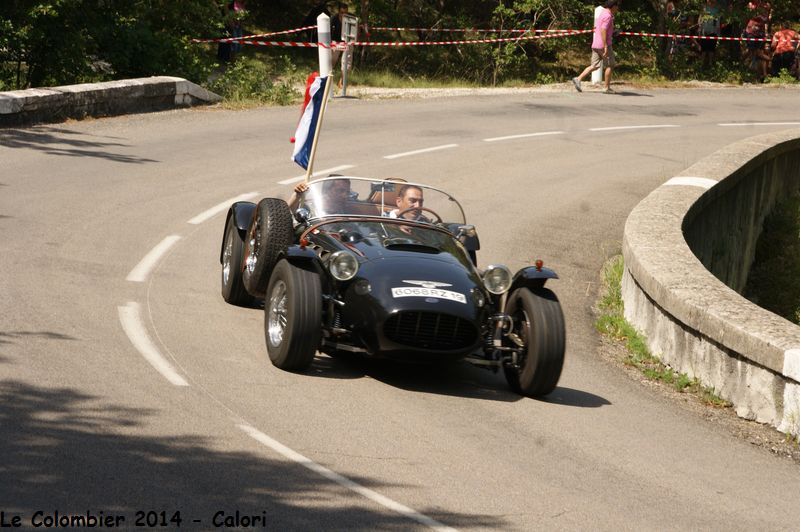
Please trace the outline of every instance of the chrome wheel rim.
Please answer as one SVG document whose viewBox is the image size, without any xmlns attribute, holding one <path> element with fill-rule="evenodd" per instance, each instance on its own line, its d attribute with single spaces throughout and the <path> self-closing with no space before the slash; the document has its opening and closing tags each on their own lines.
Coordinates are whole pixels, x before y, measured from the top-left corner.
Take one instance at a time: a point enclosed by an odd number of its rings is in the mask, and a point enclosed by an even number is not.
<svg viewBox="0 0 800 532">
<path fill-rule="evenodd" d="M 227 286 L 229 282 L 231 269 L 231 260 L 233 249 L 233 243 L 232 236 L 229 232 L 226 242 L 225 247 L 223 254 L 222 277 L 223 285 Z"/>
<path fill-rule="evenodd" d="M 250 233 L 247 247 L 248 251 L 246 261 L 246 270 L 251 274 L 254 272 L 257 261 L 258 243 L 260 240 L 260 218 L 256 218 L 252 232 Z"/>
<path fill-rule="evenodd" d="M 272 290 L 270 295 L 268 307 L 267 331 L 270 344 L 274 347 L 278 347 L 282 343 L 288 322 L 287 311 L 287 294 L 286 285 L 282 280 L 278 280 Z"/>
<path fill-rule="evenodd" d="M 517 363 L 520 372 L 521 372 L 527 359 L 528 351 L 528 347 L 530 342 L 531 326 L 530 319 L 521 304 L 514 316 L 514 320 L 517 325 L 518 323 L 517 334 L 522 341 L 524 345 L 522 348 L 521 352 L 518 356 Z"/>
</svg>

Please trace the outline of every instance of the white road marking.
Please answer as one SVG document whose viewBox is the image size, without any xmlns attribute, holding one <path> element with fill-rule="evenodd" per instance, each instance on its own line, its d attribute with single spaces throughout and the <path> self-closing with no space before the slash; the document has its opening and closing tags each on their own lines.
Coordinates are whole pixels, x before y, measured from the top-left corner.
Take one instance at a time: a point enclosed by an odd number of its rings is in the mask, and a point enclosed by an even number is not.
<svg viewBox="0 0 800 532">
<path fill-rule="evenodd" d="M 448 144 L 446 145 L 436 146 L 434 147 L 400 153 L 384 156 L 385 159 L 394 159 L 414 155 L 426 153 L 436 151 L 454 148 L 458 147 L 458 144 Z"/>
<path fill-rule="evenodd" d="M 144 282 L 152 269 L 157 264 L 160 259 L 181 237 L 177 235 L 172 235 L 167 237 L 150 251 L 128 275 L 126 278 L 127 281 L 136 282 Z"/>
<path fill-rule="evenodd" d="M 444 525 L 427 516 L 421 514 L 410 508 L 384 496 L 349 479 L 317 463 L 289 448 L 251 426 L 239 423 L 238 427 L 252 438 L 281 455 L 338 484 L 376 503 L 434 530 L 445 532 L 455 532 L 455 529 Z"/>
<path fill-rule="evenodd" d="M 563 131 L 549 131 L 545 132 L 540 132 L 536 133 L 522 134 L 499 137 L 489 138 L 483 139 L 484 142 L 493 142 L 525 138 L 545 136 L 560 135 L 566 133 Z"/>
<path fill-rule="evenodd" d="M 604 127 L 598 128 L 590 128 L 589 131 L 596 132 L 606 131 L 627 130 L 647 129 L 668 128 L 678 128 L 682 126 L 678 125 L 661 124 L 663 125 L 649 125 L 627 126 Z"/>
<path fill-rule="evenodd" d="M 218 214 L 227 210 L 231 204 L 240 201 L 244 201 L 250 199 L 259 195 L 259 192 L 251 192 L 249 193 L 243 194 L 225 201 L 199 214 L 188 221 L 187 223 L 194 225 L 198 225 L 210 219 Z"/>
<path fill-rule="evenodd" d="M 339 172 L 350 169 L 354 167 L 354 165 L 342 165 L 331 168 L 317 171 L 312 174 L 312 177 L 318 177 L 324 174 Z M 279 184 L 284 185 L 292 184 L 304 180 L 306 176 L 305 174 L 292 178 L 283 180 L 278 182 Z"/>
<path fill-rule="evenodd" d="M 697 177 L 674 177 L 663 184 L 663 186 L 694 186 L 709 189 L 719 182 L 712 179 Z"/>
<path fill-rule="evenodd" d="M 800 349 L 792 349 L 785 351 L 784 356 L 783 375 L 800 383 Z"/>
<path fill-rule="evenodd" d="M 721 123 L 717 126 L 726 127 L 733 127 L 756 126 L 795 126 L 800 125 L 800 122 L 746 122 L 742 123 Z"/>
<path fill-rule="evenodd" d="M 190 386 L 187 382 L 160 353 L 149 337 L 140 317 L 140 304 L 130 301 L 127 305 L 118 307 L 119 318 L 124 331 L 134 346 L 150 364 L 172 384 L 178 386 Z"/>
</svg>

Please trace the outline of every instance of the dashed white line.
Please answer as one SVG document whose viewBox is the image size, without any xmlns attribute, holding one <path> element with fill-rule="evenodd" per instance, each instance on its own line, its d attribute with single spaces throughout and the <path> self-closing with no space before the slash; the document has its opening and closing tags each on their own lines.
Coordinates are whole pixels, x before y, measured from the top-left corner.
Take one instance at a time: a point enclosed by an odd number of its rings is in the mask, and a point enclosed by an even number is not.
<svg viewBox="0 0 800 532">
<path fill-rule="evenodd" d="M 447 144 L 423 149 L 400 153 L 384 156 L 385 159 L 394 159 L 414 155 L 432 152 L 442 150 L 454 148 L 458 147 L 458 144 Z"/>
<path fill-rule="evenodd" d="M 210 219 L 220 213 L 228 209 L 231 204 L 240 201 L 244 201 L 250 199 L 259 195 L 259 192 L 252 192 L 243 194 L 223 202 L 199 214 L 188 221 L 187 224 L 198 225 Z"/>
<path fill-rule="evenodd" d="M 647 129 L 670 128 L 677 128 L 681 127 L 680 125 L 662 124 L 657 125 L 647 125 L 625 126 L 606 127 L 596 128 L 590 128 L 589 131 L 596 132 L 606 131 L 627 130 Z"/>
<path fill-rule="evenodd" d="M 432 529 L 443 532 L 455 532 L 453 528 L 446 526 L 433 519 L 357 483 L 317 463 L 289 448 L 260 431 L 249 425 L 239 423 L 238 427 L 252 438 L 281 455 L 338 484 L 382 506 Z"/>
<path fill-rule="evenodd" d="M 177 235 L 172 235 L 167 237 L 150 251 L 128 275 L 126 278 L 127 281 L 136 282 L 144 282 L 152 269 L 158 262 L 163 254 L 165 254 L 181 237 Z"/>
<path fill-rule="evenodd" d="M 719 123 L 718 126 L 723 127 L 734 127 L 757 126 L 796 126 L 800 125 L 800 122 L 745 122 L 743 123 Z"/>
<path fill-rule="evenodd" d="M 119 318 L 124 331 L 134 346 L 150 364 L 172 384 L 178 386 L 190 386 L 187 382 L 160 353 L 149 337 L 142 322 L 140 312 L 140 304 L 130 301 L 127 305 L 118 307 Z"/>
<path fill-rule="evenodd" d="M 341 165 L 335 167 L 317 171 L 312 174 L 312 177 L 318 177 L 324 174 L 339 172 L 350 169 L 354 167 L 354 165 Z M 304 173 L 303 175 L 288 179 L 283 180 L 278 182 L 279 184 L 284 185 L 292 184 L 301 181 L 305 179 L 306 175 Z"/>
<path fill-rule="evenodd" d="M 513 135 L 500 137 L 488 138 L 482 140 L 485 142 L 494 142 L 510 140 L 525 138 L 545 136 L 561 135 L 565 133 L 564 131 L 548 131 L 546 132 L 542 132 L 523 134 Z"/>
</svg>

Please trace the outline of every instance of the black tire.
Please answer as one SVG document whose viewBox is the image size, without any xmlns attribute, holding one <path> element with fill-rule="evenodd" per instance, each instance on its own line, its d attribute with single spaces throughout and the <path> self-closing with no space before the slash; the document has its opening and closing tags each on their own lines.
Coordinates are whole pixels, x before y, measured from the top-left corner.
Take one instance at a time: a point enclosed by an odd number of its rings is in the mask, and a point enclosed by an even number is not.
<svg viewBox="0 0 800 532">
<path fill-rule="evenodd" d="M 243 273 L 243 283 L 247 291 L 253 296 L 260 297 L 264 295 L 271 273 L 281 256 L 285 253 L 293 238 L 292 227 L 292 215 L 286 202 L 280 199 L 272 198 L 264 198 L 258 203 L 253 220 L 247 234 L 245 242 Z"/>
<path fill-rule="evenodd" d="M 298 267 L 285 260 L 280 260 L 272 272 L 265 299 L 265 339 L 270 359 L 273 365 L 283 370 L 302 371 L 310 365 L 320 344 L 322 325 L 322 296 L 321 281 L 318 273 Z M 282 317 L 285 324 L 281 327 Z"/>
<path fill-rule="evenodd" d="M 226 224 L 222 249 L 221 293 L 224 300 L 230 304 L 242 306 L 250 305 L 252 299 L 245 289 L 242 280 L 243 258 L 244 239 L 229 216 Z"/>
<path fill-rule="evenodd" d="M 514 331 L 523 340 L 527 349 L 518 367 L 508 366 L 504 368 L 506 377 L 510 387 L 520 394 L 532 397 L 544 396 L 553 391 L 557 384 L 563 367 L 565 348 L 565 327 L 563 315 L 559 301 L 553 292 L 545 288 L 534 289 L 520 288 L 512 293 L 507 303 L 506 312 L 514 318 Z"/>
</svg>

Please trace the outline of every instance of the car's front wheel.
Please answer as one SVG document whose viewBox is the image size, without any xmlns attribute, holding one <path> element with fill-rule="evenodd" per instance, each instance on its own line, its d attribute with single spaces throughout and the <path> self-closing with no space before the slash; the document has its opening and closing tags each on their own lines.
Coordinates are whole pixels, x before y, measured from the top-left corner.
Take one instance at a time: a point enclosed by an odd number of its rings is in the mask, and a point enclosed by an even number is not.
<svg viewBox="0 0 800 532">
<path fill-rule="evenodd" d="M 271 363 L 282 370 L 301 371 L 310 365 L 320 344 L 322 320 L 322 293 L 319 273 L 292 264 L 286 260 L 282 260 L 274 267 L 266 293 L 265 304 L 265 338 Z"/>
<path fill-rule="evenodd" d="M 235 305 L 244 306 L 250 303 L 251 298 L 245 289 L 242 280 L 243 238 L 233 221 L 233 219 L 229 217 L 226 223 L 223 246 L 221 277 L 221 292 L 224 300 L 228 303 Z"/>
<path fill-rule="evenodd" d="M 504 368 L 507 380 L 511 388 L 521 394 L 532 397 L 543 396 L 549 393 L 556 387 L 562 370 L 565 350 L 565 327 L 563 315 L 559 301 L 553 292 L 545 288 L 534 289 L 520 288 L 512 293 L 507 303 L 506 312 L 513 318 L 514 326 L 513 332 L 523 345 L 523 352 L 516 366 L 509 365 Z"/>
<path fill-rule="evenodd" d="M 243 275 L 243 283 L 248 292 L 254 296 L 261 297 L 264 293 L 272 271 L 281 256 L 292 242 L 292 218 L 290 210 L 286 202 L 280 199 L 272 198 L 264 198 L 258 203 L 253 221 L 248 231 L 245 243 Z"/>
</svg>

